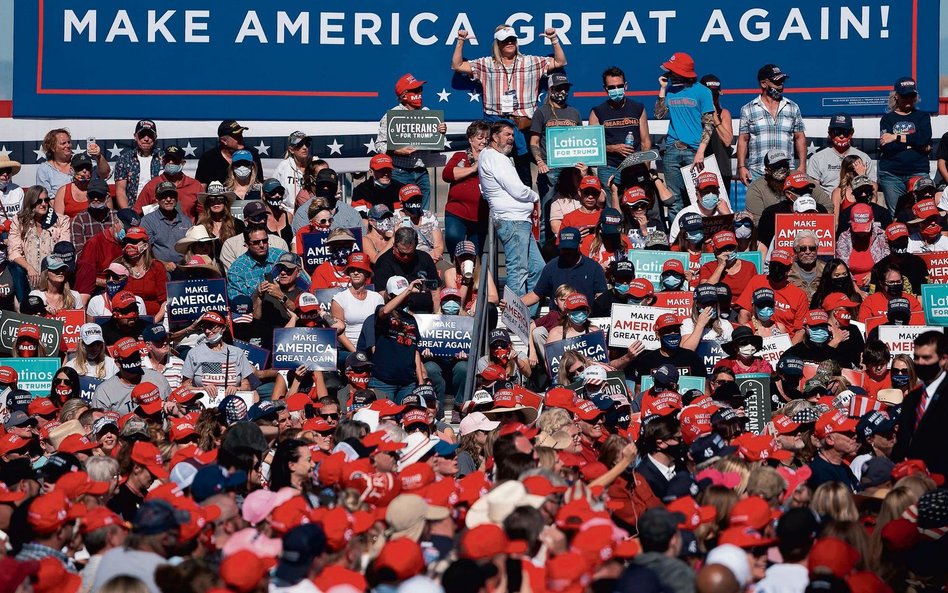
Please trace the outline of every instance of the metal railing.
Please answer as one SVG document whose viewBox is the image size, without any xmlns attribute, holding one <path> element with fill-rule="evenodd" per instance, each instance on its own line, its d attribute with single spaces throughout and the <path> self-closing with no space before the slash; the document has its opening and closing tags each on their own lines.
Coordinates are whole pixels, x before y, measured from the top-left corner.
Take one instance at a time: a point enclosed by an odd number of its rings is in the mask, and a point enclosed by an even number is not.
<svg viewBox="0 0 948 593">
<path fill-rule="evenodd" d="M 474 320 L 474 328 L 472 333 L 471 346 L 468 356 L 468 370 L 464 386 L 462 402 L 470 401 L 475 389 L 476 367 L 478 358 L 486 353 L 486 349 L 489 330 L 488 324 L 489 314 L 489 304 L 487 300 L 488 290 L 488 277 L 492 276 L 497 284 L 497 268 L 498 256 L 494 225 L 491 220 L 488 226 L 488 232 L 485 247 L 481 254 L 480 275 L 477 290 L 477 296 L 480 301 L 476 305 Z"/>
</svg>

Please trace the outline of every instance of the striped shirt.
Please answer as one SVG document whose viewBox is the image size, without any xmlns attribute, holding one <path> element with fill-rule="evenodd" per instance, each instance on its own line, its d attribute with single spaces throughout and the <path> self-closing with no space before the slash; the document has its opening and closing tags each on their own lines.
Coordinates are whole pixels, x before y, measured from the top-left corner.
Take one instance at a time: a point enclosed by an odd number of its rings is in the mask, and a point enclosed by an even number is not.
<svg viewBox="0 0 948 593">
<path fill-rule="evenodd" d="M 797 168 L 794 146 L 794 133 L 806 131 L 800 110 L 796 103 L 785 98 L 780 101 L 776 119 L 762 103 L 760 95 L 741 108 L 739 134 L 749 134 L 748 155 L 745 164 L 749 170 L 759 176 L 764 174 L 764 156 L 771 149 L 784 150 L 791 158 L 791 169 Z"/>
<path fill-rule="evenodd" d="M 159 372 L 163 375 L 170 385 L 171 389 L 175 389 L 181 385 L 183 372 L 184 360 L 178 357 L 169 354 L 165 368 Z M 148 369 L 156 370 L 150 356 L 142 357 L 142 367 Z"/>
<path fill-rule="evenodd" d="M 518 55 L 510 68 L 494 60 L 492 56 L 475 59 L 470 61 L 472 79 L 481 83 L 483 88 L 483 109 L 485 114 L 499 116 L 510 111 L 502 109 L 502 98 L 511 89 L 515 91 L 515 98 L 512 115 L 531 117 L 535 110 L 541 81 L 553 64 L 553 57 Z"/>
</svg>

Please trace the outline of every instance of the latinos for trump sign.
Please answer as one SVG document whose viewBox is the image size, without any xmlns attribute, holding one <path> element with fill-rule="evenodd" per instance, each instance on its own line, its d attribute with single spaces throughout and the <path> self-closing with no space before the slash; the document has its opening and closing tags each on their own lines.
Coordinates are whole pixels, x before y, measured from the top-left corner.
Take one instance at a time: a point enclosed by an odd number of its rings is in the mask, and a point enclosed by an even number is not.
<svg viewBox="0 0 948 593">
<path fill-rule="evenodd" d="M 305 271 L 311 275 L 318 266 L 329 259 L 330 253 L 329 246 L 326 242 L 331 231 L 317 231 L 302 234 L 303 261 Z M 349 229 L 353 234 L 356 240 L 353 252 L 362 250 L 362 228 L 355 227 Z"/>
<path fill-rule="evenodd" d="M 400 110 L 389 110 L 386 115 L 387 143 L 388 150 L 395 150 L 407 147 L 413 147 L 418 149 L 443 150 L 445 136 L 439 132 L 439 127 L 444 121 L 444 112 L 440 110 Z"/>
<path fill-rule="evenodd" d="M 659 286 L 663 267 L 666 261 L 673 259 L 680 261 L 684 270 L 689 270 L 690 262 L 687 254 L 662 251 L 640 250 L 636 249 L 627 252 L 627 259 L 633 263 L 636 277 L 649 280 L 654 286 Z"/>
<path fill-rule="evenodd" d="M 603 126 L 556 126 L 546 128 L 547 164 L 551 167 L 566 167 L 581 163 L 591 166 L 604 166 L 606 162 L 606 146 Z"/>
<path fill-rule="evenodd" d="M 748 262 L 754 266 L 758 273 L 760 273 L 762 269 L 762 255 L 760 251 L 754 250 L 755 251 L 741 252 L 737 252 L 736 255 L 737 259 Z M 699 264 L 704 265 L 715 260 L 715 255 L 712 253 L 702 253 Z"/>
<path fill-rule="evenodd" d="M 940 284 L 926 284 L 922 286 L 922 305 L 926 322 L 931 325 L 944 326 L 948 326 L 948 285 Z"/>
<path fill-rule="evenodd" d="M 560 361 L 566 351 L 575 350 L 592 360 L 600 362 L 608 362 L 608 355 L 606 347 L 605 335 L 601 330 L 544 345 L 544 349 L 548 373 L 550 377 L 556 378 L 559 369 Z"/>
<path fill-rule="evenodd" d="M 818 255 L 835 256 L 835 238 L 832 214 L 812 213 L 803 213 L 785 214 L 775 215 L 775 226 L 774 249 L 784 249 L 793 254 L 793 243 L 798 231 L 806 230 L 813 231 L 818 239 Z"/>
<path fill-rule="evenodd" d="M 18 387 L 30 392 L 34 397 L 45 397 L 49 396 L 54 375 L 61 365 L 59 358 L 0 358 L 0 366 L 8 366 L 14 369 L 18 375 Z"/>
<path fill-rule="evenodd" d="M 482 115 L 483 91 L 466 76 L 456 75 L 449 69 L 458 29 L 472 33 L 463 50 L 465 59 L 490 56 L 494 28 L 503 22 L 514 28 L 524 55 L 552 55 L 550 40 L 540 36 L 546 27 L 555 28 L 567 59 L 575 106 L 584 114 L 605 98 L 599 73 L 613 63 L 629 72 L 629 93 L 649 105 L 657 93 L 656 74 L 633 66 L 646 63 L 654 71 L 677 50 L 697 57 L 701 73 L 718 72 L 729 92 L 721 98 L 733 113 L 760 91 L 754 75 L 765 62 L 780 64 L 792 77 L 787 91 L 806 116 L 846 111 L 855 115 L 885 113 L 887 96 L 899 76 L 915 76 L 921 97 L 938 96 L 939 4 L 937 0 L 880 0 L 766 3 L 744 0 L 713 2 L 653 0 L 600 0 L 516 5 L 504 0 L 484 0 L 473 3 L 409 3 L 288 0 L 208 2 L 193 0 L 39 0 L 18 2 L 14 16 L 14 116 L 23 117 L 140 118 L 144 112 L 157 119 L 221 119 L 222 108 L 236 119 L 283 119 L 295 114 L 326 121 L 377 121 L 397 102 L 392 89 L 398 77 L 407 71 L 426 81 L 424 103 L 443 109 L 456 121 L 470 121 Z M 173 76 L 161 76 L 143 65 L 158 64 L 170 57 L 186 56 L 189 67 L 175 69 Z M 858 57 L 858 68 L 811 67 L 842 55 Z M 119 76 L 91 76 L 76 64 L 108 64 Z M 300 71 L 300 63 L 318 64 L 331 75 L 311 76 Z M 223 72 L 218 65 L 225 63 L 253 65 L 238 73 Z M 380 75 L 366 76 L 365 71 L 381 66 Z"/>
<path fill-rule="evenodd" d="M 274 330 L 273 347 L 273 368 L 280 369 L 295 369 L 301 365 L 307 366 L 310 370 L 332 371 L 337 369 L 337 352 L 336 333 L 335 329 L 313 328 L 279 328 Z"/>
<path fill-rule="evenodd" d="M 198 319 L 206 311 L 226 312 L 228 308 L 226 281 L 222 279 L 202 279 L 198 280 L 175 281 L 167 283 L 167 313 L 169 317 L 169 325 L 173 328 L 181 328 L 189 325 Z"/>
<path fill-rule="evenodd" d="M 0 349 L 7 353 L 13 353 L 17 331 L 22 324 L 33 324 L 38 326 L 40 330 L 40 343 L 45 348 L 47 356 L 56 356 L 59 352 L 64 326 L 62 320 L 52 319 L 0 310 Z"/>
<path fill-rule="evenodd" d="M 471 340 L 474 324 L 474 318 L 469 316 L 450 315 L 416 314 L 415 319 L 417 323 L 419 334 L 419 340 L 417 346 L 419 351 L 430 350 L 432 356 L 439 358 L 455 358 L 459 353 L 469 351 L 471 347 Z"/>
</svg>

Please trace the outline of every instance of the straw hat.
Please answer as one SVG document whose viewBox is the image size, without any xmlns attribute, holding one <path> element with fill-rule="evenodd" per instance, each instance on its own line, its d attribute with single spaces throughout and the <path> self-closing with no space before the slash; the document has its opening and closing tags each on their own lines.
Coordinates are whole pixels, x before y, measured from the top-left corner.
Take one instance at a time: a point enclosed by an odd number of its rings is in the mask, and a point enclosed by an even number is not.
<svg viewBox="0 0 948 593">
<path fill-rule="evenodd" d="M 11 176 L 13 176 L 20 172 L 21 168 L 21 163 L 11 160 L 8 155 L 0 154 L 0 169 L 8 168 L 12 168 Z"/>
<path fill-rule="evenodd" d="M 200 224 L 188 228 L 184 237 L 176 242 L 175 247 L 176 251 L 182 254 L 187 253 L 193 243 L 200 242 L 208 242 L 218 240 L 215 236 L 209 234 L 205 226 Z"/>
<path fill-rule="evenodd" d="M 473 503 L 466 516 L 465 522 L 467 527 L 471 528 L 487 523 L 501 524 L 518 506 L 530 506 L 538 509 L 545 503 L 546 497 L 529 494 L 523 484 L 517 481 L 507 481 L 502 483 Z"/>
</svg>

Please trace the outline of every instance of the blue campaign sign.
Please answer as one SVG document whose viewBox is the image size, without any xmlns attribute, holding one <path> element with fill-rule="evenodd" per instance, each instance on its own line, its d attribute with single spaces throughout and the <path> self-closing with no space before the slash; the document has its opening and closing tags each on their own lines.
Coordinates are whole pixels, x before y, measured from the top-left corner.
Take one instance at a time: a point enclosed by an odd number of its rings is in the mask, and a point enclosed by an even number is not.
<svg viewBox="0 0 948 593">
<path fill-rule="evenodd" d="M 556 379 L 561 359 L 565 352 L 569 350 L 574 350 L 578 351 L 590 359 L 600 362 L 608 362 L 608 354 L 605 336 L 601 330 L 544 345 L 547 369 L 550 377 Z"/>
<path fill-rule="evenodd" d="M 749 262 L 754 265 L 758 273 L 760 273 L 762 269 L 762 254 L 758 251 L 750 251 L 748 252 L 739 252 L 736 254 L 738 259 Z M 716 258 L 713 253 L 703 253 L 700 258 L 700 264 L 703 265 L 712 261 Z"/>
<path fill-rule="evenodd" d="M 922 304 L 926 323 L 930 325 L 944 326 L 948 326 L 948 285 L 942 284 L 926 284 L 922 286 Z"/>
<path fill-rule="evenodd" d="M 234 340 L 234 346 L 240 348 L 246 352 L 249 362 L 258 370 L 267 368 L 266 365 L 270 355 L 270 351 L 242 340 Z"/>
<path fill-rule="evenodd" d="M 329 246 L 325 243 L 331 231 L 317 231 L 302 234 L 303 262 L 304 268 L 307 273 L 311 275 L 315 269 L 329 258 Z M 361 251 L 362 239 L 362 229 L 358 227 L 348 229 L 353 233 L 356 240 L 354 251 Z"/>
<path fill-rule="evenodd" d="M 666 251 L 656 251 L 635 249 L 627 252 L 627 259 L 633 263 L 635 270 L 636 277 L 646 279 L 653 283 L 654 286 L 659 286 L 662 270 L 666 261 L 675 259 L 681 262 L 684 270 L 688 270 L 690 265 L 688 254 Z"/>
<path fill-rule="evenodd" d="M 886 96 L 899 76 L 916 76 L 921 96 L 934 101 L 938 86 L 939 1 L 923 0 L 896 3 L 886 0 L 767 3 L 739 0 L 718 3 L 696 2 L 596 0 L 580 3 L 558 0 L 515 7 L 505 0 L 487 0 L 471 4 L 328 0 L 317 4 L 304 0 L 204 2 L 195 0 L 38 0 L 18 3 L 15 13 L 14 116 L 139 119 L 144 114 L 157 119 L 286 119 L 289 113 L 327 121 L 377 121 L 395 104 L 394 83 L 406 71 L 427 82 L 424 101 L 455 121 L 468 121 L 481 115 L 482 89 L 449 69 L 458 28 L 474 34 L 463 50 L 466 59 L 490 56 L 493 30 L 502 22 L 515 28 L 524 54 L 552 55 L 550 41 L 540 35 L 546 27 L 556 28 L 566 57 L 576 105 L 583 114 L 604 98 L 600 74 L 614 64 L 628 72 L 630 94 L 652 108 L 662 63 L 677 51 L 689 52 L 696 60 L 698 76 L 716 72 L 728 93 L 721 98 L 733 113 L 759 90 L 755 74 L 764 63 L 776 63 L 792 76 L 786 89 L 807 115 L 826 115 L 839 111 L 873 115 L 886 111 Z M 91 76 L 76 64 L 108 64 L 113 76 Z M 327 75 L 301 75 L 300 63 L 317 64 Z M 163 70 L 152 66 L 185 57 L 188 64 Z M 845 56 L 853 67 L 832 67 L 837 56 Z"/>
<path fill-rule="evenodd" d="M 471 339 L 474 327 L 474 318 L 469 316 L 450 315 L 414 314 L 419 333 L 418 349 L 420 353 L 427 348 L 435 358 L 453 358 L 461 352 L 469 352 L 471 345 Z"/>
<path fill-rule="evenodd" d="M 273 347 L 273 369 L 293 369 L 305 364 L 310 370 L 331 371 L 336 370 L 337 354 L 337 346 L 336 331 L 333 329 L 296 327 L 298 328 L 279 328 L 274 330 Z"/>
<path fill-rule="evenodd" d="M 97 379 L 92 377 L 82 375 L 79 377 L 80 391 L 81 389 L 80 398 L 90 404 L 91 404 L 94 393 L 97 388 L 104 380 Z"/>
<path fill-rule="evenodd" d="M 18 375 L 18 387 L 29 392 L 35 397 L 45 397 L 49 396 L 54 375 L 61 365 L 59 358 L 0 358 L 0 366 L 8 366 L 14 369 Z"/>
<path fill-rule="evenodd" d="M 197 280 L 176 281 L 167 283 L 167 313 L 169 317 L 169 325 L 173 328 L 185 327 L 198 319 L 205 311 L 213 311 L 224 312 L 228 310 L 226 283 L 225 279 L 201 279 Z"/>
</svg>

